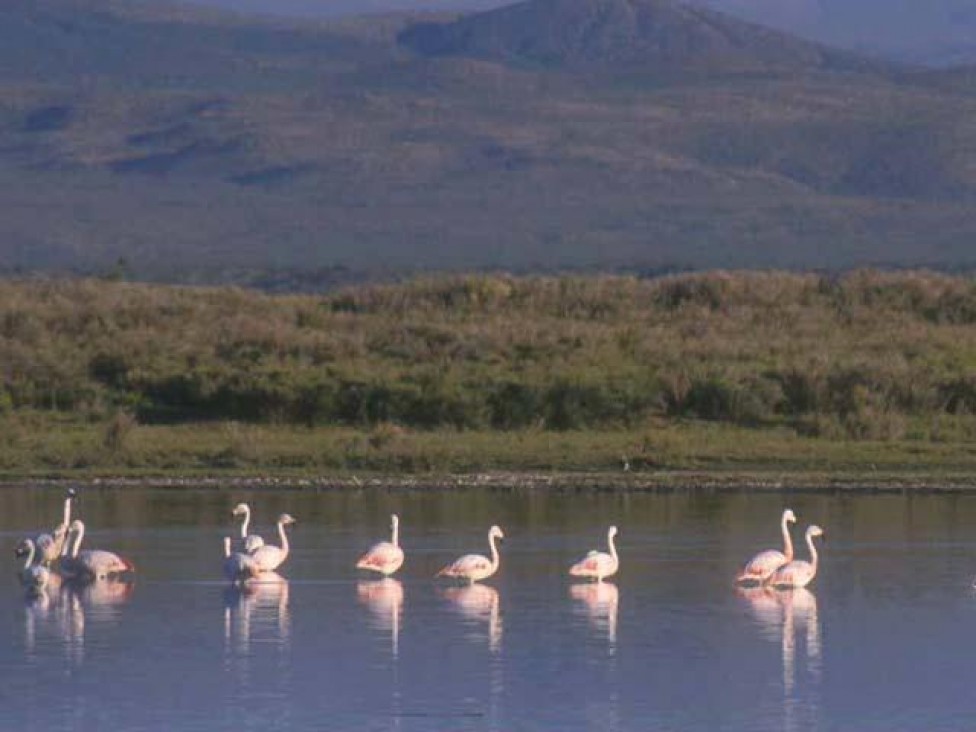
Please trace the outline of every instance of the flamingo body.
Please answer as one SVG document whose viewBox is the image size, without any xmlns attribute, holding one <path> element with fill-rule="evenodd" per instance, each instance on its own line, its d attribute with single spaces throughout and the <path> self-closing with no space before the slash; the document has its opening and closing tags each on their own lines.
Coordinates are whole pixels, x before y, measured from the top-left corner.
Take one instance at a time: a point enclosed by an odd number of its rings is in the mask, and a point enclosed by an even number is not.
<svg viewBox="0 0 976 732">
<path fill-rule="evenodd" d="M 608 531 L 608 541 L 609 553 L 592 550 L 582 559 L 571 567 L 569 571 L 570 576 L 592 579 L 598 582 L 602 582 L 604 578 L 612 576 L 619 570 L 619 559 L 614 542 L 614 538 L 617 534 L 617 526 L 611 526 Z"/>
<path fill-rule="evenodd" d="M 288 514 L 281 514 L 277 523 L 279 535 L 281 542 L 280 546 L 265 544 L 254 551 L 250 555 L 253 559 L 259 572 L 274 572 L 281 566 L 288 557 L 290 549 L 284 526 L 295 523 L 295 519 Z"/>
<path fill-rule="evenodd" d="M 113 552 L 98 549 L 79 551 L 84 534 L 85 526 L 80 520 L 74 520 L 68 532 L 74 535 L 74 541 L 69 554 L 60 558 L 60 571 L 68 577 L 87 581 L 103 579 L 135 571 L 135 566 L 129 561 Z"/>
<path fill-rule="evenodd" d="M 17 574 L 21 584 L 30 592 L 39 593 L 46 588 L 50 580 L 51 574 L 47 567 L 34 563 L 36 552 L 35 543 L 30 539 L 25 539 L 18 548 L 16 552 L 17 557 L 26 555 L 25 565 Z"/>
<path fill-rule="evenodd" d="M 357 561 L 356 568 L 365 570 L 377 572 L 385 576 L 395 573 L 403 564 L 405 555 L 398 543 L 398 517 L 395 513 L 391 518 L 392 537 L 390 542 L 385 541 L 375 544 Z"/>
<path fill-rule="evenodd" d="M 489 532 L 489 541 L 491 553 L 491 559 L 482 555 L 472 554 L 464 555 L 442 569 L 435 575 L 467 580 L 470 584 L 492 576 L 498 569 L 500 561 L 495 540 L 505 538 L 502 530 L 497 526 L 492 526 Z"/>
<path fill-rule="evenodd" d="M 768 583 L 774 587 L 781 588 L 801 588 L 806 586 L 815 578 L 818 567 L 818 554 L 813 542 L 813 537 L 823 536 L 823 531 L 818 525 L 809 526 L 806 532 L 806 541 L 811 557 L 811 561 L 794 560 L 777 569 L 768 579 Z"/>
<path fill-rule="evenodd" d="M 243 582 L 260 574 L 257 564 L 253 557 L 245 553 L 236 552 L 232 552 L 231 547 L 232 541 L 231 537 L 224 537 L 224 558 L 223 570 L 226 578 L 233 583 Z"/>
<path fill-rule="evenodd" d="M 781 520 L 781 529 L 784 541 L 784 551 L 772 550 L 766 550 L 759 553 L 750 559 L 737 577 L 736 582 L 741 583 L 762 584 L 779 568 L 792 561 L 794 553 L 792 541 L 789 532 L 788 524 L 797 520 L 792 510 L 786 509 L 783 513 Z"/>
</svg>

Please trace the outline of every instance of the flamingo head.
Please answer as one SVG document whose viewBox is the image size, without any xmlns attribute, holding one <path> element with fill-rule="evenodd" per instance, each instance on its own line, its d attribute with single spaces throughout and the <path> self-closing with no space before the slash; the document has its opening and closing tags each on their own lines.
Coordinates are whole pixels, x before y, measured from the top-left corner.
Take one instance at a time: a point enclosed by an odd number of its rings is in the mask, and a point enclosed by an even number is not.
<svg viewBox="0 0 976 732">
<path fill-rule="evenodd" d="M 14 553 L 15 557 L 22 557 L 28 554 L 33 543 L 30 539 L 23 539 L 16 547 Z"/>
<path fill-rule="evenodd" d="M 74 519 L 71 523 L 68 528 L 69 533 L 76 533 L 80 531 L 83 531 L 85 527 L 83 522 L 79 519 Z"/>
<path fill-rule="evenodd" d="M 796 516 L 792 510 L 788 508 L 784 511 L 783 516 L 783 520 L 788 522 L 795 523 L 797 520 Z"/>
<path fill-rule="evenodd" d="M 249 506 L 245 503 L 239 503 L 233 508 L 232 513 L 233 516 L 237 516 L 247 514 L 249 511 Z"/>
<path fill-rule="evenodd" d="M 617 526 L 613 525 L 609 527 L 608 534 L 608 538 L 612 538 L 617 536 L 618 532 Z"/>
<path fill-rule="evenodd" d="M 289 514 L 284 513 L 279 516 L 278 523 L 285 525 L 290 525 L 296 523 L 296 519 Z"/>
<path fill-rule="evenodd" d="M 816 525 L 810 525 L 807 530 L 807 536 L 812 537 L 821 537 L 825 534 L 822 528 Z"/>
<path fill-rule="evenodd" d="M 492 537 L 503 540 L 505 537 L 503 532 L 499 526 L 493 525 L 490 529 L 489 535 Z"/>
<path fill-rule="evenodd" d="M 66 492 L 66 499 L 73 499 L 77 497 L 77 490 L 73 487 L 69 487 Z"/>
</svg>

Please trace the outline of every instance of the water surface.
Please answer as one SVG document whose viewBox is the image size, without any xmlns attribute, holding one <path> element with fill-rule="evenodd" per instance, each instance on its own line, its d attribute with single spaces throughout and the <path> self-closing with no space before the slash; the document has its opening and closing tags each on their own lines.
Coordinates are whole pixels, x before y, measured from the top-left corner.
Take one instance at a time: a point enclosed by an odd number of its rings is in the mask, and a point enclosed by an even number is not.
<svg viewBox="0 0 976 732">
<path fill-rule="evenodd" d="M 39 601 L 27 601 L 14 576 L 13 548 L 21 536 L 52 525 L 60 516 L 61 492 L 53 488 L 4 488 L 0 543 L 10 571 L 0 585 L 0 729 L 251 730 L 905 730 L 967 729 L 976 710 L 976 596 L 971 586 L 976 564 L 976 497 L 957 495 L 885 496 L 477 493 L 344 493 L 177 491 L 85 489 L 76 511 L 87 522 L 86 545 L 122 552 L 138 565 L 137 582 L 52 591 Z M 779 545 L 778 519 L 787 504 L 799 514 L 798 538 L 807 523 L 819 523 L 827 532 L 821 573 L 808 592 L 737 591 L 730 582 L 740 564 L 755 551 Z M 221 577 L 221 537 L 232 529 L 230 510 L 239 499 L 252 503 L 259 533 L 272 540 L 272 518 L 284 510 L 297 517 L 291 557 L 278 576 L 243 592 L 229 589 Z M 501 571 L 481 586 L 463 587 L 433 581 L 434 571 L 461 553 L 487 553 L 487 529 L 494 522 L 506 530 Z M 396 580 L 376 581 L 353 570 L 356 556 L 387 533 L 389 513 L 398 512 L 407 560 Z M 589 548 L 603 548 L 608 524 L 618 524 L 622 569 L 611 584 L 571 584 L 565 569 Z"/>
</svg>

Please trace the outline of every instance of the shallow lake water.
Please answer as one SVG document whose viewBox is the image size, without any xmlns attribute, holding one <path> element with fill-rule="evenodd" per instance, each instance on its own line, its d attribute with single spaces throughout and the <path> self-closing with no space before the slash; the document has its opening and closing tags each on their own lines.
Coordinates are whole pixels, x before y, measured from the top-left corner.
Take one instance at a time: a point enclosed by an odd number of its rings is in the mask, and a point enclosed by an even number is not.
<svg viewBox="0 0 976 732">
<path fill-rule="evenodd" d="M 29 601 L 16 581 L 13 549 L 19 539 L 60 520 L 61 488 L 3 488 L 0 547 L 10 570 L 0 584 L 0 729 L 91 730 L 847 730 L 955 730 L 968 728 L 976 711 L 976 495 L 667 494 L 425 493 L 84 489 L 75 510 L 87 523 L 86 546 L 120 551 L 137 565 L 136 581 L 53 591 Z M 762 548 L 779 548 L 779 515 L 786 505 L 797 511 L 796 538 L 810 522 L 825 527 L 820 574 L 808 590 L 792 592 L 737 591 L 731 580 L 744 560 Z M 230 508 L 241 499 L 253 505 L 259 533 L 272 540 L 272 519 L 283 510 L 295 515 L 291 556 L 277 578 L 240 592 L 229 588 L 221 576 L 222 536 L 232 531 Z M 431 579 L 438 568 L 463 552 L 487 553 L 487 529 L 494 522 L 506 530 L 500 573 L 481 585 L 463 587 Z M 407 559 L 396 580 L 377 581 L 354 570 L 355 559 L 373 542 L 388 536 L 389 513 L 398 512 Z M 609 524 L 619 526 L 620 574 L 602 586 L 570 582 L 565 569 L 589 548 L 604 548 Z"/>
</svg>

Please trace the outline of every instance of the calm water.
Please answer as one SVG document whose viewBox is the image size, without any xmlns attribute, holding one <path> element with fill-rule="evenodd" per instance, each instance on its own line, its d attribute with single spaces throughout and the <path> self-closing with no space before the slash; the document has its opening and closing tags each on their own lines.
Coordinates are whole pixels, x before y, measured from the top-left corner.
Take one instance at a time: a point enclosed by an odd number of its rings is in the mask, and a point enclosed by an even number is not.
<svg viewBox="0 0 976 732">
<path fill-rule="evenodd" d="M 76 510 L 87 523 L 86 545 L 117 550 L 134 559 L 139 571 L 135 585 L 103 584 L 78 593 L 62 589 L 40 602 L 28 603 L 14 577 L 13 547 L 25 533 L 54 524 L 60 515 L 60 489 L 5 489 L 0 520 L 0 547 L 10 570 L 0 585 L 0 729 L 89 730 L 821 730 L 956 730 L 970 727 L 976 708 L 976 529 L 976 496 L 574 495 L 454 493 L 439 495 L 84 490 Z M 802 528 L 814 521 L 826 529 L 822 571 L 809 592 L 737 594 L 729 579 L 752 552 L 779 544 L 778 517 L 785 504 L 795 508 Z M 270 519 L 284 509 L 299 519 L 284 577 L 243 594 L 229 591 L 221 578 L 221 538 L 230 524 L 230 508 L 241 498 L 252 503 L 261 533 L 271 539 Z M 489 524 L 498 522 L 507 533 L 500 573 L 482 586 L 457 589 L 430 579 L 444 562 L 470 550 L 486 553 Z M 407 560 L 397 581 L 379 582 L 359 577 L 351 566 L 372 541 L 385 537 L 391 511 L 399 512 Z M 607 524 L 618 524 L 622 569 L 615 582 L 602 587 L 570 584 L 564 570 L 587 549 L 603 545 Z"/>
</svg>

